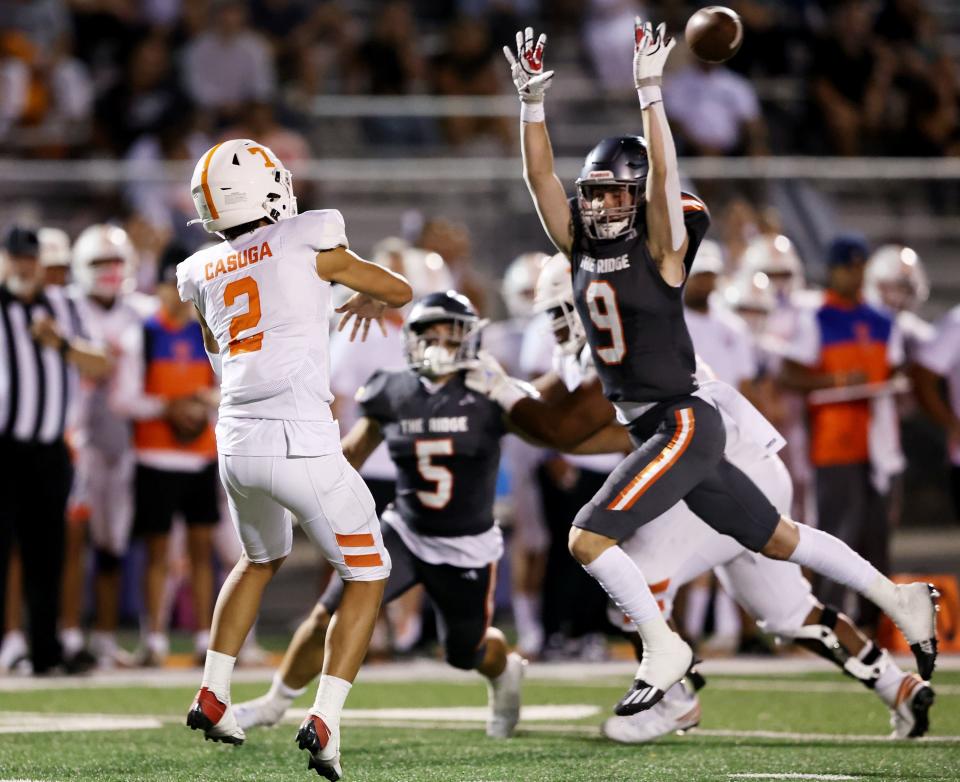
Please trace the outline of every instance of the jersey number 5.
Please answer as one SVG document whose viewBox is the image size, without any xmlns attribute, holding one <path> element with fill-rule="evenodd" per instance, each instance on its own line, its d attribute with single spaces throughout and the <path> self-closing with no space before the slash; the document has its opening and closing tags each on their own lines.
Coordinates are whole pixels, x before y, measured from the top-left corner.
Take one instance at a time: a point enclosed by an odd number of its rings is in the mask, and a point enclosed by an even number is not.
<svg viewBox="0 0 960 782">
<path fill-rule="evenodd" d="M 240 333 L 256 327 L 261 319 L 261 309 L 259 291 L 256 281 L 250 276 L 244 276 L 230 282 L 224 290 L 224 305 L 228 308 L 232 307 L 237 298 L 243 295 L 247 295 L 247 311 L 236 315 L 231 319 L 229 331 L 231 339 L 228 348 L 230 356 L 261 350 L 264 332 L 252 334 L 241 339 L 237 338 Z"/>
<path fill-rule="evenodd" d="M 435 483 L 437 487 L 432 491 L 417 491 L 417 497 L 424 506 L 436 510 L 444 508 L 450 501 L 452 497 L 453 476 L 449 469 L 432 463 L 432 457 L 437 456 L 453 456 L 453 439 L 442 440 L 416 440 L 415 445 L 415 452 L 418 462 L 418 470 L 423 479 Z"/>
<path fill-rule="evenodd" d="M 585 297 L 591 319 L 594 325 L 599 329 L 610 333 L 611 345 L 596 348 L 596 354 L 604 363 L 616 365 L 621 363 L 626 353 L 626 345 L 623 332 L 622 322 L 620 317 L 615 289 L 606 281 L 598 281 L 594 280 L 587 286 Z"/>
</svg>

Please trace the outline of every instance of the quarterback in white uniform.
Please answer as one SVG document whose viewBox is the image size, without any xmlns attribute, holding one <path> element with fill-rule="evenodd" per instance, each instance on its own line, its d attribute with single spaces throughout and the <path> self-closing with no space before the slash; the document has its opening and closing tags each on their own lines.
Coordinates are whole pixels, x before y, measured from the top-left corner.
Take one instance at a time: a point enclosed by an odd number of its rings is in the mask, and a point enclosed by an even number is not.
<svg viewBox="0 0 960 782">
<path fill-rule="evenodd" d="M 190 187 L 204 229 L 222 235 L 225 241 L 188 257 L 176 270 L 181 299 L 195 304 L 210 358 L 221 379 L 221 402 L 216 433 L 221 477 L 244 553 L 218 595 L 201 688 L 188 714 L 187 725 L 214 740 L 237 744 L 245 739 L 230 706 L 230 681 L 236 656 L 257 614 L 263 590 L 292 547 L 292 515 L 345 581 L 342 615 L 351 617 L 348 624 L 335 615 L 328 636 L 328 651 L 315 702 L 297 734 L 298 745 L 310 753 L 309 767 L 331 780 L 341 778 L 339 756 L 340 712 L 367 648 L 390 567 L 370 491 L 342 455 L 338 426 L 330 411 L 328 331 L 331 314 L 331 283 L 339 283 L 357 292 L 336 311 L 342 312 L 341 329 L 354 319 L 352 334 L 365 338 L 371 323 L 381 321 L 385 308 L 404 306 L 412 295 L 404 278 L 349 252 L 342 215 L 334 209 L 298 214 L 290 174 L 270 150 L 246 138 L 217 144 L 196 165 Z"/>
<path fill-rule="evenodd" d="M 928 712 L 933 700 L 933 690 L 918 675 L 901 671 L 887 653 L 870 642 L 845 616 L 816 600 L 797 564 L 771 560 L 744 548 L 732 538 L 716 532 L 680 503 L 640 529 L 620 545 L 646 576 L 664 614 L 669 617 L 678 588 L 713 568 L 727 592 L 768 632 L 804 646 L 830 660 L 875 691 L 889 709 L 895 738 L 923 736 L 928 727 Z M 727 434 L 725 456 L 744 471 L 780 510 L 788 508 L 792 498 L 790 477 L 776 453 L 785 445 L 781 436 L 737 390 L 713 378 L 706 365 L 697 365 L 702 396 L 720 409 Z M 560 253 L 545 266 L 538 283 L 538 298 L 552 316 L 558 354 L 565 355 L 568 368 L 562 375 L 572 399 L 579 394 L 578 412 L 603 405 L 602 392 L 596 382 L 589 351 L 581 351 L 586 341 L 574 307 L 569 261 Z M 695 689 L 704 681 L 696 673 L 671 687 L 660 703 L 649 710 L 627 717 L 612 717 L 603 726 L 605 736 L 626 743 L 648 741 L 671 732 L 696 726 L 701 716 Z M 583 443 L 593 451 L 629 446 L 624 434 L 618 447 L 618 427 L 609 426 Z M 621 624 L 622 616 L 616 611 L 610 618 Z"/>
<path fill-rule="evenodd" d="M 73 503 L 89 512 L 89 532 L 96 556 L 96 618 L 90 641 L 90 650 L 101 666 L 132 663 L 114 638 L 118 622 L 121 569 L 121 561 L 128 547 L 134 513 L 133 484 L 135 461 L 130 420 L 113 409 L 110 403 L 112 377 L 95 383 L 88 381 L 81 384 L 74 441 L 76 449 L 76 478 Z M 77 305 L 91 332 L 115 356 L 129 331 L 142 328 L 142 320 L 152 303 L 146 296 L 130 292 L 135 266 L 135 250 L 125 231 L 117 226 L 100 224 L 90 226 L 79 235 L 73 250 L 72 275 L 77 294 Z"/>
</svg>

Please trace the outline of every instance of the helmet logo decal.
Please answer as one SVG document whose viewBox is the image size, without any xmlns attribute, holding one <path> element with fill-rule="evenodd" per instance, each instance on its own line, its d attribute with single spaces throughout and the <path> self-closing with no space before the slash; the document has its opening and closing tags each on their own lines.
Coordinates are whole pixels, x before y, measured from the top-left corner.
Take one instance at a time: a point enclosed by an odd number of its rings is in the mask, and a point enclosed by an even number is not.
<svg viewBox="0 0 960 782">
<path fill-rule="evenodd" d="M 597 179 L 607 179 L 611 180 L 615 178 L 612 171 L 592 171 L 587 175 L 586 179 L 590 180 Z"/>
<path fill-rule="evenodd" d="M 264 159 L 266 168 L 274 168 L 276 167 L 274 163 L 263 148 L 258 146 L 248 147 L 248 153 L 255 155 L 259 153 Z"/>
<path fill-rule="evenodd" d="M 201 177 L 201 187 L 205 201 L 212 219 L 219 219 L 219 214 L 215 206 L 208 182 L 208 174 L 211 161 L 214 154 L 222 144 L 218 144 L 210 149 L 204 161 Z"/>
</svg>

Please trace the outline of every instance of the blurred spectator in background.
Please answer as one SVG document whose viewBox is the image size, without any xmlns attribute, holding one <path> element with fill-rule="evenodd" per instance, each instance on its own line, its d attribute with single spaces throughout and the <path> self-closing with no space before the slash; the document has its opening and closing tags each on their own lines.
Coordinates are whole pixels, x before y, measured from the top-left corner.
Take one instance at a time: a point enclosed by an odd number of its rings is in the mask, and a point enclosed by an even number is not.
<svg viewBox="0 0 960 782">
<path fill-rule="evenodd" d="M 817 123 L 825 127 L 829 134 L 832 152 L 842 155 L 868 154 L 875 146 L 886 126 L 885 113 L 897 64 L 891 52 L 879 42 L 872 32 L 871 8 L 865 0 L 841 0 L 830 15 L 828 31 L 814 46 L 810 71 L 810 80 Z"/>
<path fill-rule="evenodd" d="M 4 343 L 18 348 L 4 351 L 0 371 L 4 381 L 0 387 L 0 495 L 4 498 L 0 506 L 0 613 L 6 608 L 7 567 L 14 544 L 20 552 L 24 594 L 28 608 L 30 655 L 34 674 L 44 674 L 63 664 L 70 673 L 86 668 L 86 661 L 66 657 L 57 635 L 64 552 L 66 506 L 73 473 L 64 437 L 68 415 L 75 397 L 79 373 L 92 378 L 104 377 L 111 367 L 107 356 L 85 339 L 86 328 L 77 310 L 59 288 L 43 288 L 39 238 L 35 228 L 15 224 L 4 237 L 0 294 L 0 329 Z M 7 626 L 0 616 L 0 627 Z"/>
<path fill-rule="evenodd" d="M 437 253 L 445 262 L 452 276 L 454 288 L 469 298 L 482 316 L 487 312 L 487 292 L 490 282 L 482 276 L 473 264 L 471 242 L 469 231 L 465 225 L 443 218 L 432 218 L 423 224 L 417 244 L 420 249 Z"/>
<path fill-rule="evenodd" d="M 33 133 L 44 126 L 54 131 L 60 131 L 60 141 L 68 123 L 80 122 L 89 118 L 93 101 L 93 88 L 87 71 L 83 64 L 71 56 L 67 38 L 39 42 L 23 32 L 12 29 L 4 29 L 0 24 L 0 139 L 14 128 L 31 128 Z M 58 140 L 55 132 L 50 141 Z"/>
<path fill-rule="evenodd" d="M 181 302 L 176 283 L 176 265 L 189 254 L 183 247 L 171 244 L 160 261 L 156 290 L 160 303 L 159 311 L 125 335 L 109 404 L 115 413 L 133 420 L 137 464 L 135 479 L 135 532 L 146 539 L 147 558 L 144 576 L 144 630 L 139 661 L 148 666 L 162 665 L 168 653 L 166 584 L 168 572 L 168 543 L 174 515 L 179 513 L 186 523 L 195 627 L 194 649 L 201 662 L 207 648 L 213 604 L 212 534 L 219 518 L 216 444 L 211 418 L 219 402 L 219 383 L 206 356 L 201 329 L 194 317 L 192 304 Z"/>
<path fill-rule="evenodd" d="M 358 23 L 339 2 L 334 0 L 318 4 L 296 35 L 297 43 L 292 78 L 288 98 L 291 104 L 302 106 L 313 97 L 345 92 L 348 88 L 349 75 L 355 58 L 354 52 L 361 33 Z"/>
<path fill-rule="evenodd" d="M 44 276 L 44 285 L 62 287 L 68 284 L 70 280 L 71 250 L 70 240 L 67 234 L 61 229 L 53 227 L 44 227 L 39 230 L 38 235 L 40 246 L 40 254 L 39 258 Z"/>
<path fill-rule="evenodd" d="M 301 164 L 309 161 L 312 156 L 308 142 L 301 133 L 278 122 L 273 105 L 268 102 L 253 102 L 246 105 L 239 117 L 238 123 L 227 128 L 220 136 L 221 141 L 233 138 L 246 138 L 253 139 L 269 148 L 284 161 L 287 168 L 295 175 L 299 174 Z"/>
<path fill-rule="evenodd" d="M 500 93 L 499 61 L 494 61 L 494 53 L 486 26 L 466 17 L 459 17 L 448 27 L 443 48 L 431 61 L 428 73 L 434 93 L 443 96 L 492 96 Z M 494 138 L 505 151 L 512 151 L 516 144 L 514 122 L 506 117 L 457 116 L 444 118 L 443 125 L 447 139 L 453 146 L 462 146 L 487 136 Z"/>
<path fill-rule="evenodd" d="M 276 68 L 281 81 L 285 81 L 294 71 L 298 47 L 302 45 L 305 31 L 304 27 L 308 16 L 308 7 L 315 3 L 306 3 L 301 0 L 253 0 L 250 4 L 251 16 L 257 31 L 267 37 L 274 53 Z"/>
<path fill-rule="evenodd" d="M 624 43 L 624 31 L 631 29 L 636 16 L 646 19 L 648 15 L 644 4 L 636 0 L 588 0 L 584 9 L 583 34 L 583 44 L 593 72 L 599 85 L 604 92 L 615 94 L 632 92 L 633 82 L 633 49 Z"/>
<path fill-rule="evenodd" d="M 960 519 L 960 306 L 956 306 L 937 323 L 935 335 L 919 352 L 915 369 L 916 392 L 920 403 L 937 424 L 942 427 L 946 435 L 949 459 L 951 464 L 950 485 L 954 506 L 955 518 Z"/>
<path fill-rule="evenodd" d="M 903 469 L 896 412 L 891 395 L 871 399 L 862 389 L 852 388 L 849 394 L 838 393 L 831 401 L 810 403 L 811 460 L 815 468 L 819 527 L 844 541 L 884 573 L 889 571 L 889 528 L 888 495 L 891 478 Z M 886 382 L 904 361 L 902 338 L 891 318 L 862 301 L 864 271 L 869 252 L 865 239 L 857 235 L 842 235 L 833 240 L 826 255 L 829 274 L 823 305 L 806 313 L 787 351 L 781 374 L 783 385 L 806 393 Z M 845 588 L 828 581 L 817 593 L 822 601 L 846 609 Z M 880 613 L 861 600 L 859 624 L 874 627 Z"/>
<path fill-rule="evenodd" d="M 766 127 L 755 88 L 749 80 L 725 66 L 695 60 L 669 77 L 664 92 L 665 107 L 679 141 L 681 153 L 689 155 L 718 156 L 750 154 L 758 155 L 767 153 Z"/>
<path fill-rule="evenodd" d="M 98 100 L 96 108 L 99 132 L 116 156 L 122 156 L 141 135 L 157 133 L 173 117 L 189 113 L 189 106 L 176 78 L 171 61 L 170 44 L 166 38 L 158 34 L 153 34 L 139 42 L 130 52 L 125 69 L 126 77 Z"/>
<path fill-rule="evenodd" d="M 349 91 L 364 94 L 397 96 L 419 91 L 424 74 L 424 62 L 420 53 L 419 38 L 409 3 L 402 0 L 397 0 L 385 4 L 374 17 L 371 33 L 358 47 L 352 60 L 349 76 Z M 434 135 L 432 120 L 420 117 L 375 117 L 364 119 L 364 126 L 369 142 L 403 145 L 419 145 Z"/>
<path fill-rule="evenodd" d="M 276 91 L 276 83 L 273 54 L 266 39 L 249 27 L 247 5 L 239 0 L 216 0 L 212 5 L 207 30 L 185 46 L 183 53 L 181 77 L 184 88 L 197 106 L 215 111 L 220 120 L 237 119 L 243 106 L 251 100 L 262 101 L 273 99 Z"/>
</svg>

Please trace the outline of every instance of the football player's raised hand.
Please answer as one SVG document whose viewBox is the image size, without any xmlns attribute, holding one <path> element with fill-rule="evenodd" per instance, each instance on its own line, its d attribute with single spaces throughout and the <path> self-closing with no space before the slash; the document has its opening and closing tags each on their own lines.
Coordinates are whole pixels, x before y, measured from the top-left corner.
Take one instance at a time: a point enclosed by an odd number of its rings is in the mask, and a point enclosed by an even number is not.
<svg viewBox="0 0 960 782">
<path fill-rule="evenodd" d="M 550 85 L 554 71 L 543 71 L 543 53 L 547 38 L 545 34 L 541 34 L 534 44 L 534 32 L 532 27 L 528 27 L 516 33 L 516 57 L 509 47 L 504 46 L 503 51 L 511 69 L 511 74 L 521 100 L 526 103 L 539 103 L 543 101 L 545 91 Z"/>
<path fill-rule="evenodd" d="M 530 385 L 511 377 L 493 356 L 486 351 L 482 350 L 478 353 L 476 366 L 469 370 L 465 375 L 464 382 L 467 388 L 489 398 L 508 412 L 520 399 L 539 396 L 535 389 Z"/>
<path fill-rule="evenodd" d="M 637 89 L 650 86 L 660 86 L 662 79 L 663 70 L 670 52 L 676 43 L 675 39 L 666 34 L 666 25 L 662 23 L 654 30 L 651 22 L 644 22 L 637 16 L 635 22 L 635 48 L 633 64 L 635 85 Z"/>
<path fill-rule="evenodd" d="M 342 313 L 337 330 L 342 332 L 352 318 L 354 322 L 349 341 L 355 341 L 359 331 L 361 341 L 365 341 L 368 335 L 371 323 L 376 321 L 384 337 L 387 336 L 384 320 L 385 303 L 362 293 L 354 293 L 345 303 L 335 309 L 336 313 Z"/>
</svg>

